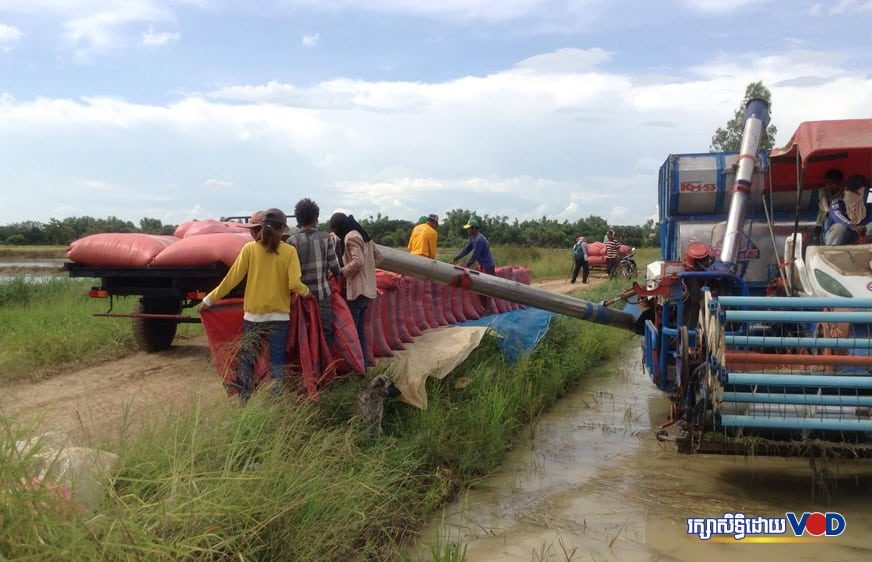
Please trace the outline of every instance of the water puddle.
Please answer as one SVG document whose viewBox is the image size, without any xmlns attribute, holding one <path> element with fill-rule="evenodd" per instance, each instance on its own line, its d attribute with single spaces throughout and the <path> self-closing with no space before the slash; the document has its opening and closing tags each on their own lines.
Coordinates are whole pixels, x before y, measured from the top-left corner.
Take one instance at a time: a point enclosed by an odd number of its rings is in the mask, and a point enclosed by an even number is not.
<svg viewBox="0 0 872 562">
<path fill-rule="evenodd" d="M 517 560 L 604 560 L 637 561 L 662 560 L 703 560 L 710 562 L 741 559 L 796 560 L 872 560 L 872 467 L 870 463 L 830 465 L 833 473 L 827 480 L 830 497 L 815 489 L 807 460 L 678 455 L 671 445 L 656 442 L 654 431 L 664 418 L 669 404 L 642 372 L 640 352 L 636 348 L 620 360 L 591 373 L 584 385 L 547 412 L 509 454 L 500 471 L 459 496 L 426 528 L 412 556 L 427 552 L 435 542 L 462 541 L 469 562 Z M 841 537 L 816 539 L 800 544 L 718 543 L 703 541 L 687 534 L 687 517 L 717 517 L 740 511 L 749 516 L 783 517 L 786 511 L 837 511 L 846 517 L 846 531 Z"/>
</svg>

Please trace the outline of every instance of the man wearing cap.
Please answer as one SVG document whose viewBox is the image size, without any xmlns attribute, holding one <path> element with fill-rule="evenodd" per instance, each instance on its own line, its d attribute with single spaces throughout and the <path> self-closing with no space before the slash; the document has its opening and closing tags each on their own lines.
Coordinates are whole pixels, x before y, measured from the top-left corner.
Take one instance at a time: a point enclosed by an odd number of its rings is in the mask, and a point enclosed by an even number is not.
<svg viewBox="0 0 872 562">
<path fill-rule="evenodd" d="M 435 259 L 436 255 L 438 236 L 438 216 L 435 214 L 429 214 L 423 221 L 413 228 L 408 244 L 408 249 L 410 254 L 422 256 Z"/>
<path fill-rule="evenodd" d="M 482 272 L 493 275 L 495 274 L 495 263 L 489 245 L 488 241 L 484 235 L 480 233 L 480 223 L 477 217 L 472 216 L 463 227 L 468 233 L 468 240 L 466 245 L 456 254 L 452 260 L 455 264 L 472 251 L 471 257 L 466 261 L 465 267 L 472 267 L 476 262 Z"/>
</svg>

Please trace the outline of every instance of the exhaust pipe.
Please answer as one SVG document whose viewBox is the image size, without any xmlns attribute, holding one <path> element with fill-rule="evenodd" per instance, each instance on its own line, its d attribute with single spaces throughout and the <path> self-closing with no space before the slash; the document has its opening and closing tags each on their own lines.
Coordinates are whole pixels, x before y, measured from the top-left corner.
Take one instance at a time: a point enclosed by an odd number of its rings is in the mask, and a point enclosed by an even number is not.
<svg viewBox="0 0 872 562">
<path fill-rule="evenodd" d="M 469 290 L 480 294 L 546 310 L 571 317 L 630 330 L 639 333 L 634 316 L 629 313 L 613 309 L 576 298 L 540 289 L 466 268 L 411 254 L 391 248 L 379 245 L 378 247 L 384 258 L 379 268 L 424 280 L 433 281 Z"/>
</svg>

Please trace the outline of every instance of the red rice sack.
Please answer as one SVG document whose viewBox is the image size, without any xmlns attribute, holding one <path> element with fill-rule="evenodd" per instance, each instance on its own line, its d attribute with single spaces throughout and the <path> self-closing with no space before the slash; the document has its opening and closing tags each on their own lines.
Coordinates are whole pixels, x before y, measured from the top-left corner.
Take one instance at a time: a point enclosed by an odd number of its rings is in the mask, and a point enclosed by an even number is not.
<svg viewBox="0 0 872 562">
<path fill-rule="evenodd" d="M 222 222 L 211 219 L 195 221 L 185 230 L 184 237 L 196 236 L 210 234 L 233 233 L 245 234 L 250 237 L 250 229 L 245 228 L 240 226 L 236 223 Z"/>
<path fill-rule="evenodd" d="M 440 326 L 437 317 L 435 307 L 435 302 L 432 291 L 431 284 L 429 281 L 420 280 L 420 284 L 419 286 L 423 312 L 429 329 L 434 329 Z"/>
<path fill-rule="evenodd" d="M 451 311 L 455 318 L 459 322 L 463 322 L 467 320 L 464 311 L 462 299 L 462 289 L 449 286 L 447 287 L 451 305 Z"/>
<path fill-rule="evenodd" d="M 372 300 L 366 310 L 366 321 L 370 328 L 366 333 L 367 343 L 371 346 L 374 357 L 389 357 L 393 355 L 389 344 L 386 339 L 381 319 L 381 314 L 383 300 L 381 294 L 377 298 Z M 370 332 L 372 336 L 370 339 Z"/>
<path fill-rule="evenodd" d="M 415 306 L 413 299 L 413 284 L 410 278 L 403 277 L 401 280 L 401 287 L 400 313 L 405 326 L 406 331 L 412 339 L 422 335 L 422 331 L 418 324 L 416 317 Z"/>
<path fill-rule="evenodd" d="M 468 320 L 478 320 L 481 316 L 481 312 L 478 307 L 475 306 L 475 301 L 481 302 L 479 296 L 471 291 L 464 289 L 455 289 L 459 292 L 465 318 Z"/>
<path fill-rule="evenodd" d="M 394 309 L 394 320 L 400 340 L 404 343 L 410 343 L 414 342 L 414 337 L 409 328 L 410 317 L 407 304 L 407 288 L 402 278 L 397 275 L 396 305 Z"/>
<path fill-rule="evenodd" d="M 445 313 L 445 309 L 443 293 L 441 284 L 432 282 L 426 282 L 429 288 L 430 302 L 426 303 L 428 307 L 432 312 L 433 318 L 438 325 L 442 326 L 450 324 Z"/>
<path fill-rule="evenodd" d="M 588 243 L 588 257 L 597 256 L 605 256 L 605 244 L 601 242 L 597 241 L 596 242 Z"/>
<path fill-rule="evenodd" d="M 433 327 L 429 322 L 425 310 L 425 301 L 424 297 L 425 285 L 424 281 L 411 277 L 406 277 L 407 284 L 410 288 L 410 295 L 411 315 L 418 330 L 422 332 Z"/>
<path fill-rule="evenodd" d="M 448 324 L 456 324 L 458 321 L 454 315 L 453 312 L 451 300 L 451 296 L 449 291 L 450 287 L 439 283 L 436 286 L 441 296 L 441 300 L 442 306 L 441 311 Z"/>
<path fill-rule="evenodd" d="M 252 241 L 248 235 L 225 233 L 207 234 L 196 236 L 188 236 L 171 245 L 155 256 L 151 263 L 152 266 L 165 267 L 188 267 L 212 265 L 219 262 L 230 267 L 233 263 L 245 244 Z"/>
<path fill-rule="evenodd" d="M 396 310 L 397 306 L 396 299 L 397 292 L 395 288 L 384 291 L 384 292 L 379 298 L 381 301 L 380 314 L 382 329 L 388 346 L 393 350 L 400 350 L 405 349 L 400 337 L 396 320 Z"/>
<path fill-rule="evenodd" d="M 178 225 L 175 230 L 173 234 L 174 236 L 179 238 L 183 238 L 186 233 L 197 221 L 192 220 L 190 221 L 186 221 Z"/>
<path fill-rule="evenodd" d="M 357 332 L 347 301 L 343 298 L 337 289 L 331 292 L 331 303 L 333 319 L 332 323 L 334 337 L 332 355 L 337 361 L 337 372 L 344 372 L 365 373 L 365 360 Z"/>
<path fill-rule="evenodd" d="M 82 238 L 71 243 L 67 255 L 68 259 L 84 265 L 108 267 L 146 267 L 160 253 L 179 240 L 173 236 L 166 236 L 135 233 L 101 233 Z"/>
</svg>

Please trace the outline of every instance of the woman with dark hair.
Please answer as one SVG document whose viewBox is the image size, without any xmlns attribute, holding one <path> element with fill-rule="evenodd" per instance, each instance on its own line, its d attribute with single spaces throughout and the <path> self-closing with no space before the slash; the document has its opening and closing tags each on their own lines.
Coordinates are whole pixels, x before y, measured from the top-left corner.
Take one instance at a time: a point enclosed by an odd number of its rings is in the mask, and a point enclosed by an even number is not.
<svg viewBox="0 0 872 562">
<path fill-rule="evenodd" d="M 365 311 L 370 301 L 377 296 L 375 269 L 382 262 L 383 256 L 362 226 L 350 215 L 335 212 L 330 219 L 330 229 L 338 238 L 337 251 L 342 263 L 341 273 L 346 282 L 346 296 L 358 334 L 365 357 L 367 347 L 364 328 Z"/>
<path fill-rule="evenodd" d="M 309 297 L 311 293 L 306 285 L 301 282 L 301 269 L 296 249 L 280 240 L 287 225 L 287 217 L 281 210 L 274 208 L 253 214 L 249 223 L 241 225 L 252 229 L 254 241 L 246 243 L 225 277 L 218 286 L 203 299 L 203 308 L 207 308 L 224 296 L 245 279 L 243 333 L 237 368 L 237 388 L 242 401 L 246 401 L 253 391 L 252 371 L 264 337 L 269 340 L 270 373 L 273 394 L 278 394 L 283 390 L 285 374 L 285 352 L 289 323 L 292 291 L 302 297 Z"/>
</svg>

